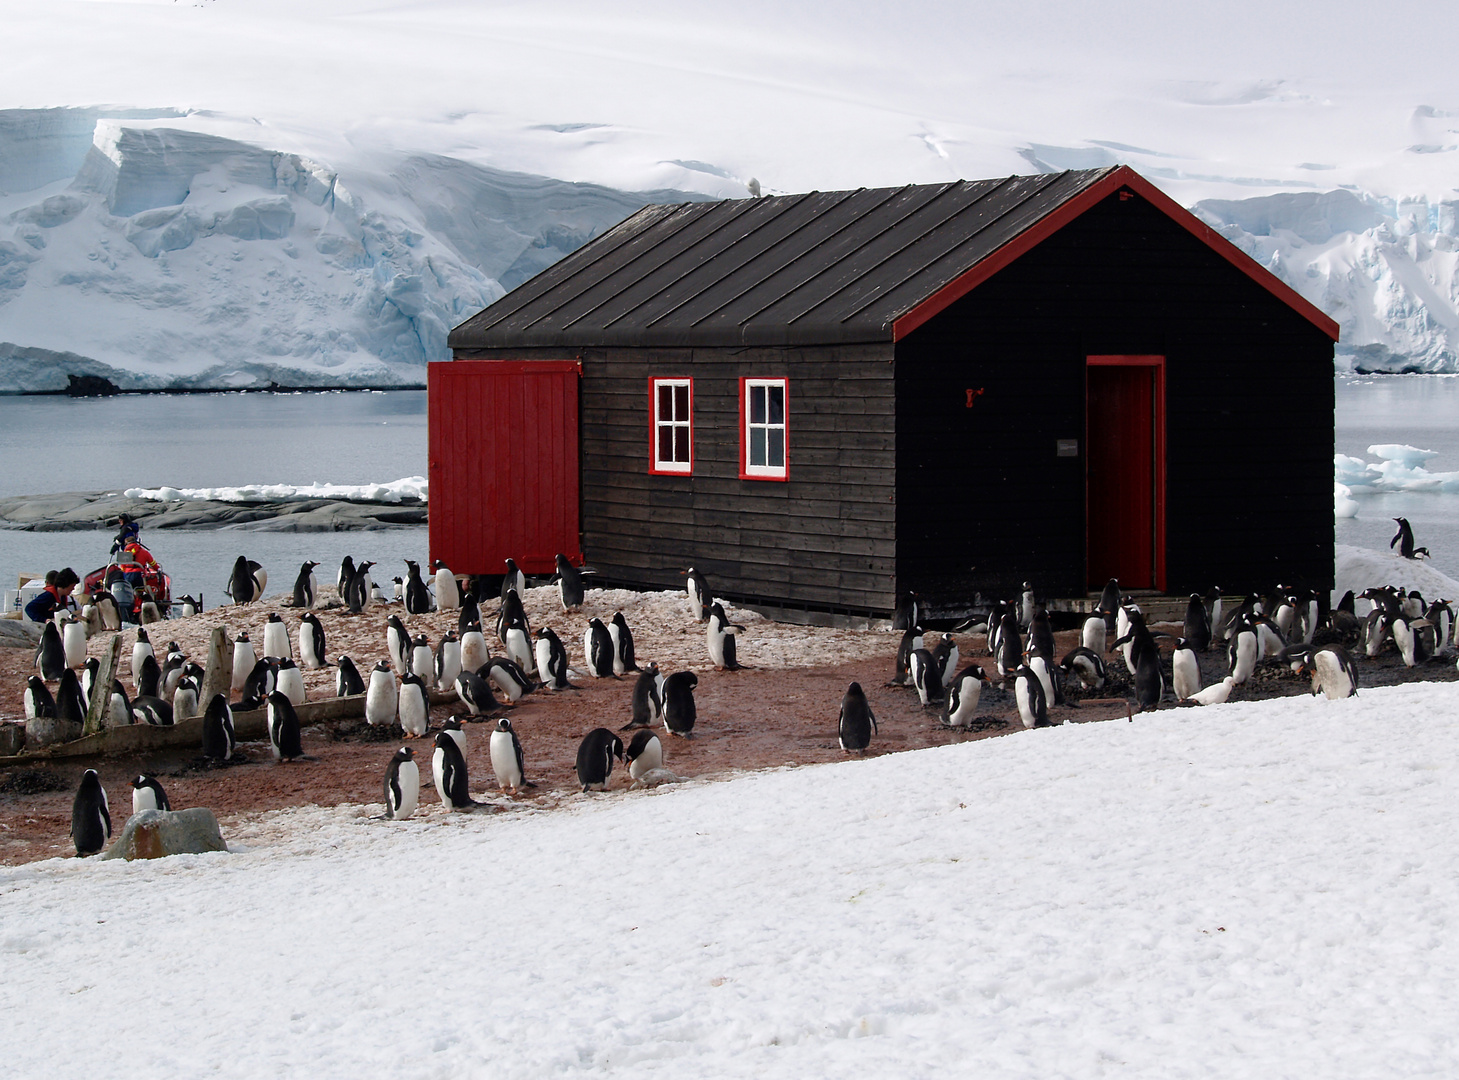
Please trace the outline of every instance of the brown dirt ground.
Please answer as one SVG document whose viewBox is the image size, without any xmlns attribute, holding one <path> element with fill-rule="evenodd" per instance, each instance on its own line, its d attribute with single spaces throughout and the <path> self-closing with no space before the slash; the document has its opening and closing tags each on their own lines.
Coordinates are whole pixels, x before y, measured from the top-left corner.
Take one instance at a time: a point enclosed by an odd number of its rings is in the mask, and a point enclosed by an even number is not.
<svg viewBox="0 0 1459 1080">
<path fill-rule="evenodd" d="M 634 625 L 639 660 L 654 657 L 667 672 L 687 667 L 698 672 L 698 723 L 689 741 L 660 733 L 668 769 L 685 778 L 714 779 L 739 771 L 832 762 L 844 758 L 835 738 L 839 703 L 849 681 L 865 686 L 881 727 L 868 753 L 874 755 L 992 737 L 1022 730 L 1010 692 L 994 689 L 984 692 L 974 732 L 946 730 L 910 689 L 888 687 L 899 634 L 777 626 L 743 611 L 730 614 L 748 625 L 739 654 L 753 668 L 716 673 L 704 657 L 703 630 L 687 616 L 664 619 L 662 603 L 651 612 L 655 625 Z M 0 865 L 73 854 L 68 836 L 72 795 L 83 770 L 97 768 L 111 801 L 115 831 L 130 813 L 130 779 L 142 771 L 159 775 L 175 808 L 203 805 L 217 813 L 224 835 L 270 810 L 298 805 L 380 804 L 382 775 L 401 738 L 357 721 L 334 721 L 305 728 L 303 743 L 312 760 L 276 765 L 264 741 L 239 745 L 246 760 L 224 769 L 200 769 L 195 751 L 42 762 L 0 769 Z M 629 720 L 633 675 L 620 680 L 581 678 L 577 691 L 533 692 L 502 715 L 509 715 L 523 743 L 528 775 L 539 785 L 516 798 L 547 808 L 578 796 L 573 763 L 583 734 L 599 725 L 617 729 Z M 397 604 L 350 616 L 338 608 L 318 612 L 325 624 L 330 658 L 346 650 L 364 673 L 384 652 L 384 624 L 390 613 L 400 613 L 412 631 L 437 636 L 456 622 L 456 611 L 406 618 Z M 196 659 L 204 656 L 207 634 L 217 623 L 249 627 L 258 646 L 267 611 L 280 610 L 293 633 L 298 621 L 292 611 L 266 602 L 243 608 L 226 608 L 162 624 L 152 636 L 158 646 L 174 638 Z M 533 625 L 554 624 L 574 659 L 581 656 L 581 630 L 591 615 L 610 616 L 615 606 L 629 607 L 622 594 L 590 594 L 582 613 L 563 614 L 548 589 L 533 589 L 526 604 Z M 1438 662 L 1408 671 L 1391 651 L 1376 659 L 1359 661 L 1363 686 L 1459 678 L 1452 662 Z M 28 649 L 0 649 L 0 718 L 21 716 L 21 693 L 34 664 Z M 1117 685 L 1094 700 L 1051 709 L 1051 719 L 1065 723 L 1127 718 L 1126 686 Z M 468 725 L 473 794 L 499 803 L 486 749 L 490 722 Z M 1305 679 L 1268 668 L 1233 696 L 1238 701 L 1306 693 Z M 444 813 L 430 782 L 430 739 L 415 741 L 422 768 L 422 813 Z M 976 660 L 997 680 L 980 635 L 957 635 L 964 662 Z M 310 701 L 333 696 L 334 670 L 305 673 Z M 1204 683 L 1225 675 L 1221 653 L 1202 658 Z M 436 705 L 431 726 L 465 709 Z M 1076 631 L 1056 635 L 1061 653 L 1077 644 Z M 130 647 L 123 647 L 122 678 L 130 680 Z M 105 633 L 89 643 L 93 655 L 107 645 Z M 613 791 L 627 786 L 627 774 L 617 771 Z M 832 662 L 812 663 L 819 652 Z M 1123 665 L 1112 655 L 1111 670 Z"/>
</svg>

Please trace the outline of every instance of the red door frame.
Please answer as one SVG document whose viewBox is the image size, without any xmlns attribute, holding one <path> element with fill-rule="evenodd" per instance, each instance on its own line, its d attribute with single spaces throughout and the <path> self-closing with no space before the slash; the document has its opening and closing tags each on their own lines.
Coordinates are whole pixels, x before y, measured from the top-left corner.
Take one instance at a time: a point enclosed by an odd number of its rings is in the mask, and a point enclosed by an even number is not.
<svg viewBox="0 0 1459 1080">
<path fill-rule="evenodd" d="M 1162 594 L 1166 589 L 1166 358 L 1162 355 L 1088 355 L 1086 359 L 1086 404 L 1088 400 L 1088 367 L 1144 367 L 1153 369 L 1154 392 L 1154 490 L 1153 497 L 1155 586 Z M 1088 503 L 1088 484 L 1086 480 L 1086 561 L 1089 553 L 1088 529 L 1090 519 Z M 1086 430 L 1085 435 L 1086 457 L 1090 445 L 1086 405 Z"/>
</svg>

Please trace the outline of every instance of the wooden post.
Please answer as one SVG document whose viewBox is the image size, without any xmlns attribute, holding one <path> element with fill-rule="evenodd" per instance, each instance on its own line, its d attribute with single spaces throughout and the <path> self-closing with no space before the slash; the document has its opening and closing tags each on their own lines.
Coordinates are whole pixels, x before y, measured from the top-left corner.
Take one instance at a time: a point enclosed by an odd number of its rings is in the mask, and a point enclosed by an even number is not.
<svg viewBox="0 0 1459 1080">
<path fill-rule="evenodd" d="M 104 717 L 109 717 L 113 682 L 116 676 L 123 637 L 120 632 L 114 632 L 109 647 L 100 659 L 84 723 L 83 736 L 96 734 L 101 731 Z"/>
<path fill-rule="evenodd" d="M 221 693 L 227 698 L 231 690 L 233 667 L 233 643 L 223 626 L 216 626 L 211 632 L 205 669 L 199 700 L 199 711 L 205 712 L 214 695 Z"/>
</svg>

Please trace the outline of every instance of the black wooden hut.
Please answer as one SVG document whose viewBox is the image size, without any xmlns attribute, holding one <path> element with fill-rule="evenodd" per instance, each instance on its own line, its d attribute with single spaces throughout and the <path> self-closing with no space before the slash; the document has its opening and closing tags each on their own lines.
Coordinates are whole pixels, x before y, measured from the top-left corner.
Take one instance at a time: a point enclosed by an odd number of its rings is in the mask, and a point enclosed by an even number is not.
<svg viewBox="0 0 1459 1080">
<path fill-rule="evenodd" d="M 981 181 L 647 207 L 457 327 L 448 339 L 455 360 L 431 365 L 431 549 L 456 569 L 490 573 L 534 543 L 517 533 L 499 544 L 464 481 L 463 463 L 479 458 L 475 419 L 449 407 L 486 378 L 530 379 L 533 372 L 579 371 L 573 477 L 555 478 L 518 463 L 507 505 L 579 498 L 578 536 L 542 537 L 532 557 L 580 550 L 606 584 L 677 588 L 688 565 L 703 569 L 720 597 L 811 610 L 884 615 L 910 589 L 947 614 L 971 609 L 976 596 L 1013 596 L 1027 579 L 1046 597 L 1082 597 L 1115 575 L 1125 588 L 1184 593 L 1218 584 L 1235 592 L 1282 582 L 1329 588 L 1333 578 L 1333 321 L 1129 168 L 1121 167 Z M 526 455 L 560 461 L 561 447 L 545 444 Z"/>
</svg>

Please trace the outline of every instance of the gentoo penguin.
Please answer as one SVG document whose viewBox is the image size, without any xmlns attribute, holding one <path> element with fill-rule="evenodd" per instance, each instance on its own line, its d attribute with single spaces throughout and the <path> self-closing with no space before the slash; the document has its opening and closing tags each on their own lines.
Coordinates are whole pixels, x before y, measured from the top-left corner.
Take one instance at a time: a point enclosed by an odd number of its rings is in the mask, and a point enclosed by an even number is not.
<svg viewBox="0 0 1459 1080">
<path fill-rule="evenodd" d="M 383 792 L 386 818 L 400 820 L 408 819 L 414 812 L 418 804 L 420 780 L 418 766 L 414 759 L 414 748 L 405 745 L 396 752 L 389 763 L 384 777 Z"/>
<path fill-rule="evenodd" d="M 943 724 L 948 727 L 963 728 L 970 726 L 975 716 L 983 686 L 988 684 L 987 676 L 979 664 L 971 663 L 961 671 L 953 675 L 947 687 L 941 718 Z"/>
<path fill-rule="evenodd" d="M 1036 598 L 1030 582 L 1024 581 L 1021 599 L 1019 617 L 1020 624 L 1026 629 L 1032 626 L 1036 604 Z"/>
<path fill-rule="evenodd" d="M 346 609 L 351 614 L 357 614 L 367 609 L 373 599 L 373 584 L 368 570 L 374 565 L 374 561 L 363 561 L 357 565 L 346 590 Z"/>
<path fill-rule="evenodd" d="M 180 723 L 197 715 L 199 710 L 199 704 L 198 700 L 200 689 L 198 682 L 189 676 L 179 682 L 172 695 L 172 704 L 175 723 Z"/>
<path fill-rule="evenodd" d="M 1111 577 L 1103 589 L 1099 603 L 1095 610 L 1097 614 L 1102 615 L 1105 620 L 1107 633 L 1115 628 L 1115 623 L 1120 604 L 1120 590 L 1117 578 Z"/>
<path fill-rule="evenodd" d="M 717 601 L 711 605 L 710 614 L 707 624 L 706 637 L 709 658 L 718 670 L 740 670 L 742 665 L 737 662 L 735 634 L 731 631 L 744 632 L 745 628 L 729 622 L 723 605 Z"/>
<path fill-rule="evenodd" d="M 534 654 L 530 636 L 530 631 L 526 620 L 515 620 L 503 628 L 502 637 L 504 648 L 508 656 L 517 666 L 525 671 L 530 670 L 535 666 Z"/>
<path fill-rule="evenodd" d="M 127 697 L 123 685 L 120 680 L 114 678 L 110 698 L 108 720 L 110 726 L 130 726 L 136 724 L 137 720 L 130 701 Z"/>
<path fill-rule="evenodd" d="M 39 675 L 31 675 L 28 680 L 26 689 L 23 694 L 24 715 L 27 719 L 52 718 L 58 716 L 56 701 Z"/>
<path fill-rule="evenodd" d="M 460 608 L 458 613 L 456 631 L 458 637 L 464 636 L 475 625 L 479 630 L 480 614 L 478 604 L 473 594 L 468 591 L 463 594 Z"/>
<path fill-rule="evenodd" d="M 317 582 L 313 571 L 320 564 L 312 561 L 305 561 L 301 566 L 293 587 L 293 607 L 298 608 L 313 608 L 317 594 Z"/>
<path fill-rule="evenodd" d="M 304 669 L 315 670 L 327 666 L 325 656 L 325 632 L 319 619 L 311 612 L 306 612 L 301 618 L 297 631 L 300 664 Z"/>
<path fill-rule="evenodd" d="M 159 679 L 159 696 L 170 699 L 183 677 L 187 659 L 176 642 L 169 642 L 168 651 L 162 664 Z"/>
<path fill-rule="evenodd" d="M 73 839 L 78 857 L 85 857 L 101 851 L 111 836 L 111 821 L 106 794 L 95 769 L 88 769 L 84 773 L 73 802 L 70 835 Z"/>
<path fill-rule="evenodd" d="M 1249 620 L 1240 619 L 1228 644 L 1228 655 L 1229 669 L 1236 685 L 1241 685 L 1250 678 L 1259 657 L 1259 644 L 1256 629 Z"/>
<path fill-rule="evenodd" d="M 171 811 L 171 805 L 161 783 L 153 776 L 146 774 L 140 774 L 132 780 L 132 812 L 135 814 L 145 810 Z"/>
<path fill-rule="evenodd" d="M 1196 653 L 1187 638 L 1178 638 L 1172 657 L 1172 684 L 1177 700 L 1183 701 L 1201 690 L 1201 681 L 1199 663 Z M 1204 606 L 1196 597 L 1196 602 L 1204 617 Z"/>
<path fill-rule="evenodd" d="M 924 648 L 924 636 L 921 626 L 913 626 L 903 632 L 897 651 L 893 678 L 887 685 L 906 686 L 910 677 L 910 657 L 915 650 Z"/>
<path fill-rule="evenodd" d="M 1412 560 L 1417 558 L 1414 537 L 1410 524 L 1406 518 L 1398 517 L 1392 519 L 1397 523 L 1398 528 L 1390 542 L 1390 550 L 1397 544 L 1401 558 Z"/>
<path fill-rule="evenodd" d="M 1219 587 L 1213 586 L 1206 596 L 1207 622 L 1214 641 L 1223 628 L 1222 616 L 1223 612 L 1223 593 Z"/>
<path fill-rule="evenodd" d="M 1441 648 L 1450 643 L 1453 636 L 1453 612 L 1449 602 L 1445 599 L 1440 598 L 1433 601 L 1424 613 L 1424 617 L 1435 626 L 1437 645 Z"/>
<path fill-rule="evenodd" d="M 1204 652 L 1210 647 L 1211 631 L 1204 602 L 1198 593 L 1192 593 L 1189 598 L 1183 626 L 1184 639 L 1195 652 Z M 1177 685 L 1177 697 L 1182 696 Z"/>
<path fill-rule="evenodd" d="M 275 687 L 278 692 L 283 693 L 295 707 L 304 703 L 307 699 L 302 672 L 291 659 L 285 658 L 278 662 Z"/>
<path fill-rule="evenodd" d="M 697 675 L 689 671 L 679 671 L 666 676 L 660 691 L 662 697 L 665 728 L 672 734 L 687 738 L 692 736 L 692 731 L 697 719 L 697 713 L 693 692 L 698 682 Z"/>
<path fill-rule="evenodd" d="M 630 742 L 625 752 L 630 778 L 635 781 L 640 781 L 647 772 L 663 767 L 663 752 L 662 745 L 657 735 L 649 730 L 639 730 Z"/>
<path fill-rule="evenodd" d="M 159 696 L 161 688 L 161 670 L 155 657 L 150 654 L 144 657 L 140 671 L 135 674 L 134 688 L 139 695 L 152 696 Z"/>
<path fill-rule="evenodd" d="M 440 730 L 451 737 L 455 741 L 457 746 L 464 758 L 467 751 L 467 736 L 461 722 L 458 718 L 452 717 L 446 719 L 442 724 Z"/>
<path fill-rule="evenodd" d="M 1402 614 L 1391 619 L 1391 632 L 1395 643 L 1405 666 L 1412 668 L 1427 661 L 1432 654 L 1432 626 L 1424 619 L 1410 619 Z"/>
<path fill-rule="evenodd" d="M 409 674 L 400 681 L 398 692 L 398 713 L 400 724 L 406 736 L 410 738 L 419 738 L 425 735 L 429 726 L 429 697 L 427 688 L 423 680 L 414 674 Z"/>
<path fill-rule="evenodd" d="M 448 629 L 441 638 L 435 654 L 434 671 L 434 688 L 447 689 L 454 685 L 456 677 L 462 670 L 460 655 L 460 643 L 455 631 Z"/>
<path fill-rule="evenodd" d="M 489 662 L 491 658 L 488 646 L 479 622 L 472 622 L 461 635 L 460 646 L 460 660 L 462 669 L 466 671 L 476 671 Z"/>
<path fill-rule="evenodd" d="M 1113 648 L 1122 649 L 1123 658 L 1129 674 L 1134 675 L 1136 670 L 1135 663 L 1133 637 L 1130 632 L 1132 615 L 1140 610 L 1132 605 L 1120 605 L 1115 614 L 1115 622 L 1116 638 Z"/>
<path fill-rule="evenodd" d="M 397 675 L 403 675 L 410 670 L 410 663 L 413 644 L 411 636 L 402 621 L 395 615 L 391 615 L 387 621 L 386 632 L 387 653 L 391 664 Z"/>
<path fill-rule="evenodd" d="M 499 705 L 492 692 L 490 683 L 474 671 L 463 671 L 458 674 L 454 684 L 458 697 L 466 706 L 471 715 L 478 716 L 494 710 Z"/>
<path fill-rule="evenodd" d="M 450 811 L 470 809 L 482 805 L 470 796 L 466 761 L 457 741 L 450 732 L 442 731 L 436 735 L 432 762 L 434 783 L 442 802 Z"/>
<path fill-rule="evenodd" d="M 610 782 L 614 759 L 624 760 L 624 747 L 622 741 L 617 735 L 605 728 L 598 728 L 586 734 L 579 747 L 576 760 L 576 775 L 584 793 L 590 790 L 606 790 Z"/>
<path fill-rule="evenodd" d="M 915 592 L 909 591 L 903 595 L 894 610 L 892 620 L 892 631 L 904 631 L 915 626 L 920 622 L 919 611 L 919 595 Z"/>
<path fill-rule="evenodd" d="M 954 638 L 950 633 L 944 633 L 935 648 L 931 650 L 937 666 L 940 687 L 945 688 L 948 682 L 957 671 L 960 658 L 959 650 Z"/>
<path fill-rule="evenodd" d="M 404 602 L 406 593 L 405 587 L 400 577 L 396 577 L 392 579 L 392 598 L 394 602 Z M 383 599 L 383 595 L 379 598 Z"/>
<path fill-rule="evenodd" d="M 80 672 L 80 684 L 83 702 L 89 707 L 99 674 L 100 660 L 95 657 L 90 657 Z"/>
<path fill-rule="evenodd" d="M 423 633 L 415 636 L 412 642 L 409 671 L 422 681 L 427 690 L 433 685 L 435 660 L 429 637 Z"/>
<path fill-rule="evenodd" d="M 943 690 L 936 660 L 929 650 L 923 648 L 913 651 L 911 658 L 911 678 L 924 708 L 938 705 L 943 700 Z"/>
<path fill-rule="evenodd" d="M 1026 659 L 1026 665 L 1032 670 L 1039 681 L 1044 692 L 1046 705 L 1053 704 L 1063 704 L 1062 682 L 1054 676 L 1054 665 L 1045 656 L 1030 652 Z"/>
<path fill-rule="evenodd" d="M 712 597 L 706 580 L 701 573 L 691 566 L 684 573 L 686 577 L 686 590 L 692 617 L 698 622 L 704 622 L 708 619 Z"/>
<path fill-rule="evenodd" d="M 581 571 L 571 565 L 565 555 L 558 553 L 555 560 L 559 586 L 560 598 L 564 611 L 574 611 L 582 605 L 584 597 L 584 589 Z"/>
<path fill-rule="evenodd" d="M 1229 698 L 1233 689 L 1237 684 L 1236 677 L 1228 675 L 1219 682 L 1214 683 L 1191 695 L 1188 700 L 1202 706 L 1225 703 Z"/>
<path fill-rule="evenodd" d="M 525 576 L 512 558 L 506 558 L 505 563 L 506 571 L 503 577 L 499 594 L 500 599 L 505 600 L 508 591 L 515 590 L 519 595 L 525 592 L 527 587 Z"/>
<path fill-rule="evenodd" d="M 365 718 L 370 726 L 389 726 L 395 722 L 398 702 L 398 688 L 394 674 L 389 663 L 381 659 L 372 669 L 366 693 Z"/>
<path fill-rule="evenodd" d="M 584 653 L 586 665 L 590 674 L 597 678 L 617 677 L 614 670 L 614 651 L 612 638 L 602 620 L 595 617 L 590 620 L 584 635 Z"/>
<path fill-rule="evenodd" d="M 257 587 L 258 583 L 251 569 L 247 558 L 241 555 L 235 560 L 226 591 L 235 604 L 244 604 L 253 602 L 258 599 L 259 591 Z"/>
<path fill-rule="evenodd" d="M 341 600 L 347 601 L 349 588 L 355 576 L 355 565 L 351 556 L 347 555 L 342 560 L 337 576 L 337 590 Z"/>
<path fill-rule="evenodd" d="M 987 654 L 992 657 L 997 657 L 1001 651 L 1002 645 L 1001 638 L 1004 616 L 1009 613 L 1010 608 L 1006 601 L 996 601 L 990 609 L 986 625 L 986 637 L 985 642 Z"/>
<path fill-rule="evenodd" d="M 226 761 L 232 757 L 236 743 L 231 709 L 224 694 L 218 693 L 213 696 L 204 714 L 202 733 L 202 753 L 205 758 Z"/>
<path fill-rule="evenodd" d="M 269 694 L 277 690 L 277 670 L 272 662 L 267 659 L 260 659 L 248 675 L 242 691 L 242 699 L 257 703 L 249 707 L 257 708 L 265 702 Z"/>
<path fill-rule="evenodd" d="M 1102 688 L 1107 680 L 1107 672 L 1101 653 L 1082 645 L 1070 651 L 1060 662 L 1059 667 L 1067 674 L 1076 674 L 1085 690 Z M 1100 619 L 1102 635 L 1103 622 Z"/>
<path fill-rule="evenodd" d="M 662 718 L 663 712 L 659 686 L 661 681 L 658 664 L 651 662 L 641 670 L 633 691 L 630 722 L 623 730 L 653 726 Z"/>
<path fill-rule="evenodd" d="M 449 568 L 441 560 L 436 560 L 431 565 L 434 571 L 435 595 L 435 607 L 441 611 L 453 610 L 461 606 L 461 594 L 456 578 Z"/>
<path fill-rule="evenodd" d="M 231 685 L 230 690 L 238 691 L 243 688 L 257 661 L 255 652 L 247 631 L 240 631 L 234 642 Z M 136 673 L 140 670 L 140 663 L 134 646 L 133 660 L 134 686 Z M 152 651 L 149 643 L 146 650 Z M 139 630 L 139 637 L 144 632 Z"/>
<path fill-rule="evenodd" d="M 535 658 L 538 675 L 545 687 L 554 691 L 574 688 L 568 679 L 568 661 L 566 651 L 560 639 L 550 627 L 541 627 L 536 632 Z"/>
<path fill-rule="evenodd" d="M 54 682 L 60 679 L 63 671 L 67 670 L 65 650 L 60 633 L 54 622 L 48 621 L 44 626 L 40 643 L 36 653 L 36 665 L 43 679 L 48 682 Z"/>
<path fill-rule="evenodd" d="M 1127 663 L 1133 672 L 1137 703 L 1141 709 L 1157 707 L 1163 695 L 1165 686 L 1158 648 L 1141 612 L 1136 607 L 1121 608 L 1128 623 L 1128 629 L 1114 644 L 1127 647 Z"/>
<path fill-rule="evenodd" d="M 489 661 L 482 669 L 478 669 L 477 674 L 481 675 L 505 695 L 510 702 L 515 703 L 524 695 L 531 692 L 533 685 L 526 673 L 515 661 L 505 657 L 497 657 Z"/>
<path fill-rule="evenodd" d="M 408 578 L 404 586 L 404 603 L 407 613 L 414 615 L 430 613 L 432 605 L 430 593 L 421 576 L 419 564 L 413 560 L 405 559 L 408 570 Z"/>
<path fill-rule="evenodd" d="M 61 631 L 65 666 L 75 669 L 82 667 L 87 659 L 86 645 L 87 637 L 85 624 L 75 619 L 67 619 L 63 622 Z"/>
<path fill-rule="evenodd" d="M 103 629 L 109 631 L 119 631 L 121 627 L 121 615 L 115 599 L 110 593 L 99 590 L 93 597 L 93 602 L 101 616 Z M 187 612 L 187 602 L 192 598 L 184 596 L 183 601 L 183 615 L 196 613 L 198 606 L 194 601 L 194 612 Z"/>
<path fill-rule="evenodd" d="M 88 710 L 81 692 L 80 682 L 74 670 L 68 668 L 62 671 L 56 696 L 57 714 L 60 718 L 83 724 Z"/>
<path fill-rule="evenodd" d="M 489 740 L 489 754 L 493 770 L 501 790 L 514 797 L 523 786 L 534 786 L 526 784 L 523 754 L 520 741 L 509 720 L 504 717 L 498 720 Z"/>
<path fill-rule="evenodd" d="M 505 644 L 507 628 L 512 627 L 519 627 L 530 630 L 530 626 L 520 594 L 514 589 L 509 589 L 502 601 L 497 613 L 496 632 L 499 641 Z"/>
<path fill-rule="evenodd" d="M 870 744 L 871 737 L 877 726 L 874 714 L 859 682 L 851 682 L 843 696 L 838 723 L 839 744 L 843 751 L 864 752 Z"/>
<path fill-rule="evenodd" d="M 1010 612 L 1003 615 L 1000 621 L 997 649 L 995 656 L 995 665 L 1000 677 L 1006 679 L 1012 676 L 1022 662 L 1022 643 L 1015 616 Z"/>
<path fill-rule="evenodd" d="M 635 659 L 633 638 L 623 613 L 620 609 L 614 615 L 607 627 L 613 646 L 613 670 L 616 675 L 622 675 L 629 671 L 638 671 Z"/>
<path fill-rule="evenodd" d="M 1021 720 L 1026 728 L 1050 726 L 1047 711 L 1047 702 L 1042 684 L 1033 670 L 1026 666 L 1021 666 L 1014 671 L 1015 687 L 1015 699 Z"/>
<path fill-rule="evenodd" d="M 346 654 L 342 654 L 337 658 L 336 697 L 352 696 L 366 692 L 364 681 L 352 659 Z"/>
<path fill-rule="evenodd" d="M 1314 652 L 1308 664 L 1304 665 L 1303 672 L 1310 676 L 1313 696 L 1321 692 L 1330 701 L 1357 695 L 1359 682 L 1356 666 L 1347 651 L 1340 645 L 1333 644 L 1320 647 Z"/>
<path fill-rule="evenodd" d="M 278 761 L 291 761 L 304 756 L 301 742 L 300 727 L 293 705 L 283 693 L 275 691 L 267 696 L 267 723 L 269 738 L 274 758 Z"/>
</svg>

